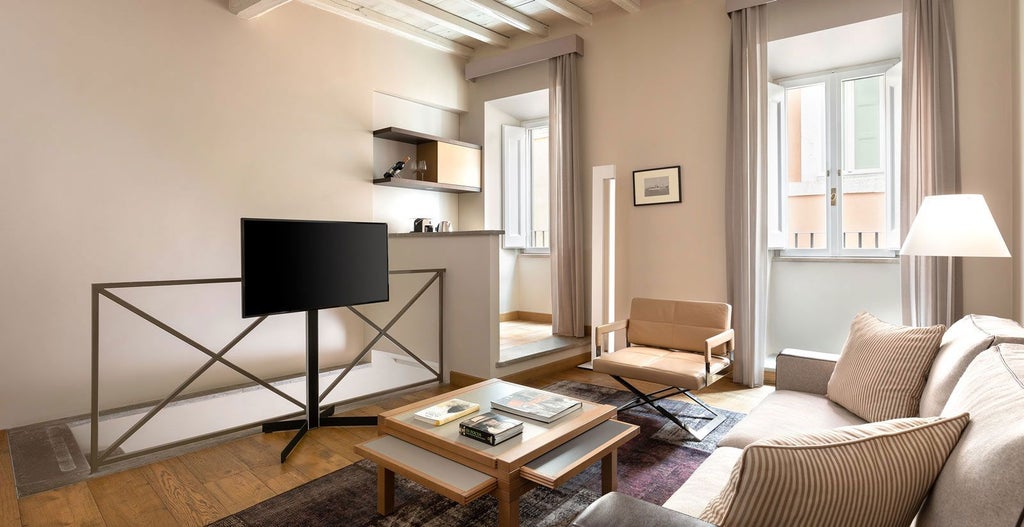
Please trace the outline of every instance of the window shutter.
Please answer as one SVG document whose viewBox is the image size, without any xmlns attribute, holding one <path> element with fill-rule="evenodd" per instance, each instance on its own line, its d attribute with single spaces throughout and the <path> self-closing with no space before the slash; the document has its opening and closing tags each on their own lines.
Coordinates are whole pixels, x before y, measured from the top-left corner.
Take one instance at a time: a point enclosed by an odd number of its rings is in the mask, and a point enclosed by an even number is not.
<svg viewBox="0 0 1024 527">
<path fill-rule="evenodd" d="M 768 249 L 784 249 L 786 240 L 787 215 L 786 198 L 786 140 L 785 89 L 780 85 L 769 83 L 768 90 L 768 135 L 767 156 L 768 202 L 767 206 L 768 222 Z"/>
<path fill-rule="evenodd" d="M 526 177 L 526 131 L 524 127 L 509 125 L 502 125 L 502 132 L 503 151 L 502 156 L 502 173 L 504 185 L 503 206 L 503 226 L 504 230 L 503 243 L 503 248 L 526 248 L 527 224 L 525 175 Z"/>
</svg>

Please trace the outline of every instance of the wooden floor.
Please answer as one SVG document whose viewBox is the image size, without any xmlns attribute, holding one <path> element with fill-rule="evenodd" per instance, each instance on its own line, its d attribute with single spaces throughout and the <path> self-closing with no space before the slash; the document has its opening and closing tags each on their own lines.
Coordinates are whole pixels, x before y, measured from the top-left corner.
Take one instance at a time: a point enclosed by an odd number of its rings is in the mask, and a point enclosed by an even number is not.
<svg viewBox="0 0 1024 527">
<path fill-rule="evenodd" d="M 512 320 L 499 323 L 499 348 L 502 350 L 538 341 L 552 336 L 551 324 L 520 320 Z"/>
<path fill-rule="evenodd" d="M 375 437 L 375 428 L 320 428 L 308 434 L 284 464 L 279 463 L 279 453 L 293 433 L 256 434 L 188 454 L 19 499 L 15 492 L 6 432 L 0 430 L 0 527 L 65 525 L 72 526 L 157 526 L 202 525 L 236 512 L 361 459 L 353 450 L 353 445 Z M 771 391 L 771 387 L 751 389 L 722 380 L 699 394 L 708 404 L 746 413 Z M 571 380 L 620 388 L 609 376 L 574 368 L 535 378 L 523 384 L 542 387 L 559 380 Z M 361 408 L 349 415 L 371 415 L 450 390 L 445 385 L 390 399 L 385 403 Z M 655 386 L 638 383 L 642 390 Z"/>
</svg>

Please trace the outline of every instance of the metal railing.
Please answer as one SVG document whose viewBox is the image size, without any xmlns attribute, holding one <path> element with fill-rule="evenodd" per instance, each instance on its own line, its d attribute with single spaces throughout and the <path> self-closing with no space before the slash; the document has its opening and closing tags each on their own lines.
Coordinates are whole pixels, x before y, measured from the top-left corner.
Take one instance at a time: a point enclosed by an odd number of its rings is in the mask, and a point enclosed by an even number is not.
<svg viewBox="0 0 1024 527">
<path fill-rule="evenodd" d="M 306 404 L 289 395 L 265 380 L 223 357 L 268 317 L 261 316 L 247 326 L 228 343 L 215 352 L 112 292 L 116 289 L 234 283 L 239 283 L 241 278 L 214 278 L 208 279 L 103 283 L 92 284 L 92 333 L 90 455 L 91 472 L 95 473 L 102 466 L 232 433 L 257 426 L 265 422 L 305 415 Z M 207 356 L 208 360 L 160 401 L 134 405 L 133 408 L 152 406 L 147 413 L 101 452 L 99 446 L 99 417 L 125 410 L 121 409 L 103 411 L 99 409 L 100 297 L 106 298 Z M 391 319 L 388 323 L 380 326 L 352 306 L 347 308 L 378 333 L 319 396 L 318 407 L 323 409 L 383 395 L 434 382 L 443 383 L 444 360 L 443 333 L 444 269 L 417 269 L 413 270 L 391 270 L 390 275 L 417 274 L 431 274 L 426 282 Z M 118 449 L 156 415 L 171 403 L 197 396 L 193 394 L 183 397 L 178 397 L 204 373 L 218 362 L 252 381 L 247 386 L 261 386 L 298 407 L 295 412 L 220 430 L 127 453 L 115 454 Z M 433 375 L 434 379 L 400 386 L 324 405 L 323 402 L 331 392 L 373 348 L 384 337 Z M 436 370 L 388 332 L 424 294 L 436 282 L 438 293 L 438 357 Z"/>
<path fill-rule="evenodd" d="M 852 248 L 850 242 L 850 236 L 855 235 L 856 244 L 855 248 L 870 248 L 875 249 L 880 248 L 880 231 L 846 231 L 842 233 L 843 248 Z M 792 248 L 796 249 L 807 248 L 817 248 L 815 245 L 816 237 L 819 242 L 826 239 L 823 232 L 793 232 L 793 244 Z M 807 243 L 803 248 L 800 244 L 801 239 Z M 869 245 L 865 247 L 865 240 Z"/>
</svg>

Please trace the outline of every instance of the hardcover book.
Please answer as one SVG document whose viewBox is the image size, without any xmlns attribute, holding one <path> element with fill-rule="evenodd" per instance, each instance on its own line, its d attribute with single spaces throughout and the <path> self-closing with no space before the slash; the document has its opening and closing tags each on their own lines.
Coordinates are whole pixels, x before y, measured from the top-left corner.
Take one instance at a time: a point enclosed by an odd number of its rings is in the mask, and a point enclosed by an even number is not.
<svg viewBox="0 0 1024 527">
<path fill-rule="evenodd" d="M 479 440 L 489 444 L 495 445 L 522 433 L 523 429 L 523 422 L 491 412 L 487 412 L 460 422 L 460 434 L 464 436 Z"/>
<path fill-rule="evenodd" d="M 414 414 L 416 419 L 438 426 L 445 424 L 454 420 L 470 414 L 479 410 L 479 404 L 459 399 L 452 399 L 424 409 Z"/>
<path fill-rule="evenodd" d="M 581 401 L 549 392 L 527 388 L 490 402 L 493 409 L 549 423 L 554 421 L 582 406 Z"/>
</svg>

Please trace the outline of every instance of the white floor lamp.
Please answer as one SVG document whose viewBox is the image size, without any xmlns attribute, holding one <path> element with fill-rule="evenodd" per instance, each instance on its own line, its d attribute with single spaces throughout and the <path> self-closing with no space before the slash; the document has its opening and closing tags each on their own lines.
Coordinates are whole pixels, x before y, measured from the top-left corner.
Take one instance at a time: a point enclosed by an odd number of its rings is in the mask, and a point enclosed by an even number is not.
<svg viewBox="0 0 1024 527">
<path fill-rule="evenodd" d="M 975 194 L 929 195 L 923 200 L 900 251 L 902 255 L 947 257 L 948 280 L 946 309 L 948 317 L 952 323 L 953 276 L 953 257 L 1007 257 L 1011 256 L 983 196 Z"/>
</svg>

